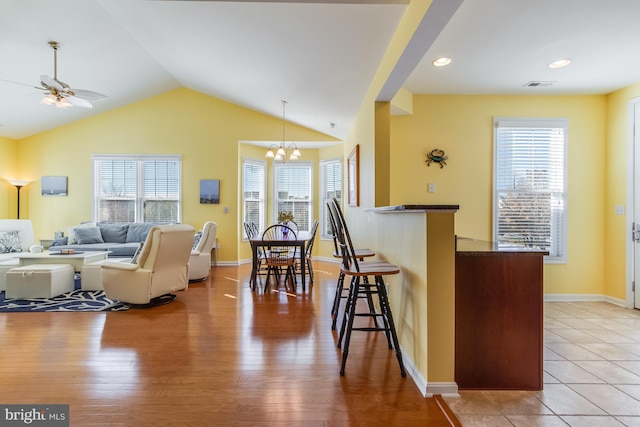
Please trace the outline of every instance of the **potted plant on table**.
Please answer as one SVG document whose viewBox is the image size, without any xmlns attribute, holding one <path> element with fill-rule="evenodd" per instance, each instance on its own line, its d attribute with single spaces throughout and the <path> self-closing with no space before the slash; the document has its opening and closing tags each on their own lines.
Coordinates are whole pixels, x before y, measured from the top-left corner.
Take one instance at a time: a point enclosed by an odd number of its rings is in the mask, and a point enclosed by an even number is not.
<svg viewBox="0 0 640 427">
<path fill-rule="evenodd" d="M 279 223 L 289 227 L 290 225 L 289 223 L 293 221 L 294 217 L 292 212 L 288 212 L 284 211 L 278 213 L 278 221 Z M 283 229 L 283 237 L 287 237 L 288 235 L 288 229 Z"/>
<path fill-rule="evenodd" d="M 278 217 L 278 222 L 282 224 L 286 225 L 290 222 L 293 221 L 294 217 L 292 213 L 290 212 L 282 211 L 284 212 L 279 212 Z"/>
</svg>

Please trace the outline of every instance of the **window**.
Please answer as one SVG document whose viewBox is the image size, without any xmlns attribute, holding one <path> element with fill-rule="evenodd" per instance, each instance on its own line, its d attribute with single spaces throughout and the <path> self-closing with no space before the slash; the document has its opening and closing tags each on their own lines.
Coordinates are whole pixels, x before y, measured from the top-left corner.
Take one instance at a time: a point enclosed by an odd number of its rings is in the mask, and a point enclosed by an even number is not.
<svg viewBox="0 0 640 427">
<path fill-rule="evenodd" d="M 513 245 L 525 245 L 531 248 L 550 251 L 546 261 L 566 262 L 566 147 L 568 123 L 567 119 L 511 119 L 499 118 L 495 120 L 494 227 L 494 240 L 502 247 L 508 248 Z"/>
<path fill-rule="evenodd" d="M 291 212 L 294 216 L 294 221 L 300 231 L 310 231 L 310 225 L 313 220 L 312 215 L 312 196 L 313 192 L 312 181 L 312 166 L 310 163 L 294 162 L 296 163 L 274 163 L 274 221 L 277 220 L 279 212 Z"/>
<path fill-rule="evenodd" d="M 179 223 L 181 219 L 181 157 L 177 155 L 169 156 L 147 155 L 96 155 L 92 157 L 94 172 L 94 220 L 102 222 L 134 222 Z"/>
<path fill-rule="evenodd" d="M 342 185 L 342 163 L 341 159 L 320 161 L 320 183 L 321 187 L 320 194 L 322 198 L 321 215 L 321 238 L 330 239 L 334 233 L 332 233 L 327 204 L 332 198 L 336 198 L 341 203 Z"/>
<path fill-rule="evenodd" d="M 261 161 L 251 160 L 243 160 L 243 179 L 242 183 L 243 193 L 243 222 L 255 223 L 260 231 L 265 229 L 265 163 Z M 244 228 L 242 226 L 243 239 L 247 238 Z"/>
</svg>

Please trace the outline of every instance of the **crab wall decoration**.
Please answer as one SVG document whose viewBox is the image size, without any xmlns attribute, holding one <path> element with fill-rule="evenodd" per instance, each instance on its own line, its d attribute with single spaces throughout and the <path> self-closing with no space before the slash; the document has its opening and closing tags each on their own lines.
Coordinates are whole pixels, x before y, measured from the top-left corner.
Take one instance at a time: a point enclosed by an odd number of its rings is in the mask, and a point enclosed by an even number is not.
<svg viewBox="0 0 640 427">
<path fill-rule="evenodd" d="M 446 160 L 449 158 L 445 154 L 444 150 L 437 149 L 433 149 L 427 156 L 428 158 L 426 161 L 428 167 L 433 162 L 440 164 L 440 167 L 443 168 L 445 164 L 446 165 L 447 165 Z"/>
</svg>

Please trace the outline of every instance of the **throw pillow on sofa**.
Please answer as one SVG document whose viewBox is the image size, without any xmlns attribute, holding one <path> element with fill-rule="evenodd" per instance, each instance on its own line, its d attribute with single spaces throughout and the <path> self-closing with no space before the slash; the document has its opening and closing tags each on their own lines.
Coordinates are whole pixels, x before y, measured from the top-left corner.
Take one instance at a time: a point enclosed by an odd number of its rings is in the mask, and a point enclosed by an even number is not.
<svg viewBox="0 0 640 427">
<path fill-rule="evenodd" d="M 60 238 L 56 238 L 52 241 L 51 246 L 55 247 L 56 246 L 63 246 L 68 244 L 68 237 L 58 237 Z"/>
<path fill-rule="evenodd" d="M 158 224 L 152 223 L 130 223 L 129 227 L 127 232 L 126 243 L 144 242 L 151 228 Z"/>
<path fill-rule="evenodd" d="M 90 227 L 95 227 L 97 223 L 93 222 L 83 222 L 79 225 L 71 226 L 66 229 L 66 231 L 68 239 L 68 243 L 69 245 L 76 244 L 78 243 L 75 234 L 75 230 L 79 228 Z"/>
<path fill-rule="evenodd" d="M 197 247 L 202 237 L 202 230 L 201 230 L 194 234 L 194 241 L 193 245 L 192 250 L 196 250 Z"/>
<path fill-rule="evenodd" d="M 22 252 L 22 248 L 20 243 L 18 231 L 7 231 L 3 232 L 0 232 L 0 253 L 7 253 Z"/>
<path fill-rule="evenodd" d="M 127 222 L 126 224 L 120 223 L 98 223 L 102 237 L 105 243 L 125 243 L 128 231 L 129 225 Z"/>
<path fill-rule="evenodd" d="M 99 227 L 95 226 L 96 227 L 79 227 L 74 230 L 77 244 L 87 244 L 104 243 L 101 232 Z"/>
</svg>

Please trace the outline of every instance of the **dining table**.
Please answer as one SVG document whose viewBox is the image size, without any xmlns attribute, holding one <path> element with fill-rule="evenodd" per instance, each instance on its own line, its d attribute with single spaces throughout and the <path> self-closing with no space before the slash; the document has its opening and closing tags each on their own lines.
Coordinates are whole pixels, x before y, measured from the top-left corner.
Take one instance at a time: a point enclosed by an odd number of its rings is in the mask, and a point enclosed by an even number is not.
<svg viewBox="0 0 640 427">
<path fill-rule="evenodd" d="M 261 247 L 269 249 L 273 247 L 298 247 L 301 268 L 300 270 L 301 282 L 303 289 L 305 289 L 306 271 L 305 265 L 306 261 L 305 257 L 306 247 L 312 236 L 310 232 L 306 231 L 299 231 L 295 237 L 291 236 L 276 240 L 264 238 L 261 232 L 255 237 L 249 239 L 252 250 L 252 270 L 250 282 L 250 285 L 253 290 L 257 290 L 257 276 L 259 264 L 258 255 L 258 248 Z"/>
</svg>

